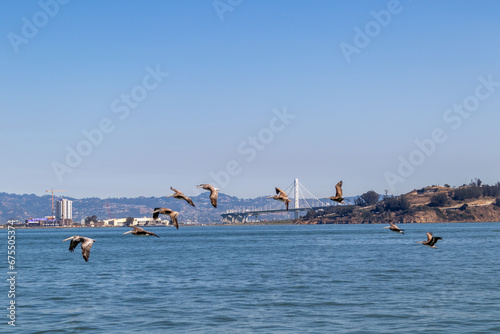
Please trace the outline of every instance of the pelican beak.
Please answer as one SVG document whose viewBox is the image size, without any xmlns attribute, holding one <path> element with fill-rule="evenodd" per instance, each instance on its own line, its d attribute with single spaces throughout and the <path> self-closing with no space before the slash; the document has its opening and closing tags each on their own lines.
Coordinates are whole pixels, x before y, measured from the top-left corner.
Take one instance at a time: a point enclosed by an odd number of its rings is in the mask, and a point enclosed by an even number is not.
<svg viewBox="0 0 500 334">
<path fill-rule="evenodd" d="M 73 235 L 72 237 L 70 237 L 66 239 L 63 240 L 63 243 L 65 241 L 72 240 L 73 239 Z"/>
<path fill-rule="evenodd" d="M 130 230 L 130 231 L 123 233 L 124 235 L 132 232 L 134 230 Z"/>
</svg>

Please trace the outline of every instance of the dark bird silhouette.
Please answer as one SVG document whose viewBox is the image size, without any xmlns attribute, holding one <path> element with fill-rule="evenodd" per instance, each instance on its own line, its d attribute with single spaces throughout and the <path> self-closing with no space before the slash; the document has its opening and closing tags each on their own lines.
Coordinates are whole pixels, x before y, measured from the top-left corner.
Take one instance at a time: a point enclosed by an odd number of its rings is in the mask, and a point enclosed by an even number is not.
<svg viewBox="0 0 500 334">
<path fill-rule="evenodd" d="M 403 229 L 401 229 L 395 224 L 389 221 L 390 226 L 387 226 L 383 228 L 388 228 L 392 231 L 397 232 L 403 234 L 404 234 Z"/>
<path fill-rule="evenodd" d="M 168 208 L 155 208 L 153 212 L 153 219 L 158 219 L 159 215 L 159 214 L 163 214 L 168 215 L 171 219 L 173 225 L 178 229 L 178 222 L 177 218 L 179 214 L 179 212 L 172 210 Z"/>
<path fill-rule="evenodd" d="M 186 196 L 180 191 L 171 187 L 170 188 L 173 192 L 174 190 L 174 194 L 165 197 L 172 197 L 178 199 L 184 200 L 188 203 L 194 207 L 195 207 L 195 205 L 191 199 L 192 198 L 190 198 Z"/>
<path fill-rule="evenodd" d="M 209 184 L 201 184 L 196 187 L 197 188 L 201 188 L 205 190 L 210 191 L 210 195 L 209 197 L 211 201 L 212 206 L 216 208 L 217 208 L 217 205 L 218 191 L 221 190 Z"/>
<path fill-rule="evenodd" d="M 147 236 L 150 235 L 155 236 L 159 238 L 159 236 L 152 232 L 148 231 L 145 230 L 140 227 L 136 226 L 130 226 L 134 229 L 124 233 L 122 234 L 128 234 L 130 233 L 134 235 L 143 235 Z"/>
<path fill-rule="evenodd" d="M 430 232 L 426 233 L 427 237 L 427 241 L 421 241 L 416 243 L 421 243 L 424 245 L 428 246 L 432 248 L 438 248 L 434 246 L 436 244 L 438 240 L 442 240 L 442 238 L 440 237 L 434 237 L 432 233 Z"/>
<path fill-rule="evenodd" d="M 289 207 L 289 203 L 292 201 L 288 198 L 288 195 L 282 190 L 276 187 L 275 186 L 276 195 L 267 197 L 265 198 L 272 198 L 272 199 L 284 202 L 286 207 L 286 209 L 287 211 Z"/>
<path fill-rule="evenodd" d="M 93 244 L 96 240 L 90 239 L 91 238 L 75 235 L 71 237 L 63 240 L 64 241 L 71 240 L 70 244 L 69 249 L 70 252 L 74 252 L 74 250 L 79 243 L 81 243 L 82 254 L 85 261 L 88 262 L 90 254 L 90 250 Z"/>
<path fill-rule="evenodd" d="M 346 203 L 342 201 L 345 199 L 342 197 L 343 193 L 342 188 L 343 181 L 339 181 L 336 185 L 335 187 L 336 191 L 336 195 L 324 199 L 329 199 L 333 201 L 335 201 L 339 203 Z"/>
</svg>

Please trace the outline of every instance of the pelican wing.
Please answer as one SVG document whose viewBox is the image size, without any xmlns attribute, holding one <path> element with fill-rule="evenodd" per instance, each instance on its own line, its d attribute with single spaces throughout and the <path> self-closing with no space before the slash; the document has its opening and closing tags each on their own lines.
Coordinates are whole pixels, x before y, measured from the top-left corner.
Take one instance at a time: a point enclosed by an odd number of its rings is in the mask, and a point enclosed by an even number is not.
<svg viewBox="0 0 500 334">
<path fill-rule="evenodd" d="M 209 184 L 201 184 L 196 187 L 198 188 L 202 188 L 211 192 L 209 197 L 211 201 L 211 204 L 215 207 L 217 207 L 217 201 L 218 193 L 218 189 L 213 186 Z M 193 206 L 195 205 L 193 204 L 192 204 Z"/>
<path fill-rule="evenodd" d="M 174 198 L 185 200 L 186 202 L 194 207 L 196 206 L 194 204 L 190 197 L 185 196 L 182 192 L 179 192 L 175 194 Z"/>
<path fill-rule="evenodd" d="M 153 212 L 153 219 L 157 219 L 159 216 L 159 214 L 169 214 L 173 211 L 171 209 L 165 208 L 159 207 L 161 208 L 155 208 Z"/>
<path fill-rule="evenodd" d="M 132 227 L 135 231 L 140 232 L 145 230 L 138 226 L 129 226 Z"/>
<path fill-rule="evenodd" d="M 214 187 L 212 185 L 208 184 L 201 184 L 196 187 L 198 188 L 202 188 L 209 191 L 213 191 L 211 190 L 214 189 Z"/>
<path fill-rule="evenodd" d="M 285 194 L 287 193 L 277 187 L 275 187 L 276 193 L 278 195 L 281 197 L 286 197 L 289 195 Z"/>
<path fill-rule="evenodd" d="M 211 192 L 210 196 L 209 197 L 211 201 L 211 203 L 215 208 L 217 207 L 217 203 L 218 193 L 214 188 Z"/>
<path fill-rule="evenodd" d="M 181 194 L 183 193 L 178 190 L 172 187 L 169 188 L 176 193 L 181 193 Z"/>
<path fill-rule="evenodd" d="M 176 228 L 177 230 L 178 228 L 178 219 L 177 221 L 178 212 L 173 211 L 169 216 L 170 216 L 172 223 Z"/>
<path fill-rule="evenodd" d="M 89 260 L 90 253 L 90 249 L 91 249 L 93 244 L 93 240 L 89 238 L 84 238 L 84 240 L 81 245 L 82 250 L 82 254 L 85 261 L 88 262 Z"/>
<path fill-rule="evenodd" d="M 154 236 L 155 236 L 159 238 L 159 236 L 152 232 L 147 231 L 148 234 Z"/>
<path fill-rule="evenodd" d="M 430 243 L 433 237 L 433 234 L 431 232 L 427 232 L 429 233 L 426 233 L 427 237 L 427 243 Z"/>
<path fill-rule="evenodd" d="M 443 239 L 440 237 L 432 237 L 429 243 L 430 246 L 434 246 L 437 242 L 437 241 Z"/>
<path fill-rule="evenodd" d="M 152 232 L 141 229 L 143 234 L 145 235 L 149 235 L 158 237 L 159 239 L 159 236 Z"/>
<path fill-rule="evenodd" d="M 72 239 L 70 243 L 69 250 L 70 252 L 74 252 L 74 250 L 79 243 L 80 243 L 81 239 L 80 237 L 78 238 Z"/>
<path fill-rule="evenodd" d="M 335 187 L 336 191 L 336 196 L 334 197 L 338 198 L 342 197 L 343 192 L 342 191 L 342 186 L 343 182 L 341 181 L 339 181 L 336 185 Z"/>
<path fill-rule="evenodd" d="M 192 200 L 192 199 L 186 196 L 184 198 L 188 204 L 193 205 L 191 206 L 195 207 L 195 205 Z"/>
</svg>

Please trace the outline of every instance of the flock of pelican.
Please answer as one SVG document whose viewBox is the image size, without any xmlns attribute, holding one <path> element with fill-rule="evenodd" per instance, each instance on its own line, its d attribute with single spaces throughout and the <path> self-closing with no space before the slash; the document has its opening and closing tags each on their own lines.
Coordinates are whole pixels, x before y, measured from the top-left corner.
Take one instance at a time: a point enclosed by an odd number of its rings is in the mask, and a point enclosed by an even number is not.
<svg viewBox="0 0 500 334">
<path fill-rule="evenodd" d="M 438 248 L 434 245 L 436 244 L 438 240 L 442 240 L 442 238 L 440 237 L 434 237 L 432 233 L 430 232 L 426 233 L 427 237 L 427 241 L 422 241 L 416 242 L 430 247 L 433 248 L 437 249 Z M 395 224 L 390 221 L 389 222 L 389 226 L 384 227 L 394 232 L 404 234 L 403 229 L 401 229 Z"/>
<path fill-rule="evenodd" d="M 291 201 L 285 191 L 284 191 L 277 187 L 275 187 L 275 191 L 277 195 L 265 197 L 267 198 L 271 198 L 285 203 L 286 210 L 290 209 L 289 208 L 289 204 Z M 336 194 L 337 195 L 326 198 L 339 203 L 346 204 L 343 200 L 342 193 L 343 195 L 342 188 L 342 181 L 340 181 L 335 185 Z"/>
<path fill-rule="evenodd" d="M 69 252 L 74 252 L 74 250 L 80 242 L 84 261 L 89 262 L 90 250 L 93 244 L 96 240 L 82 236 L 75 235 L 62 241 L 66 241 L 71 240 L 69 248 Z M 173 225 L 178 229 L 178 222 L 177 218 L 180 213 L 169 208 L 159 207 L 154 209 L 153 213 L 153 219 L 157 220 L 160 214 L 169 215 Z M 209 184 L 201 184 L 195 187 L 210 191 L 209 198 L 213 207 L 217 209 L 217 202 L 219 189 Z M 265 197 L 284 202 L 287 211 L 291 201 L 286 193 L 278 187 L 275 187 L 276 195 Z M 132 226 L 133 229 L 122 234 L 130 234 L 138 236 L 154 236 L 159 238 L 159 236 L 154 233 L 137 226 Z M 336 195 L 326 198 L 339 203 L 345 203 L 344 201 L 342 189 L 342 180 L 335 185 Z M 172 197 L 176 199 L 184 200 L 195 208 L 195 205 L 191 199 L 178 190 L 171 187 L 169 188 L 175 193 L 166 197 Z M 436 249 L 435 245 L 437 241 L 443 239 L 440 237 L 434 237 L 432 233 L 428 232 L 426 241 L 416 242 Z M 397 225 L 389 221 L 389 226 L 383 227 L 395 232 L 404 234 L 404 230 L 400 229 Z"/>
<path fill-rule="evenodd" d="M 62 241 L 66 241 L 71 240 L 69 250 L 72 253 L 79 243 L 81 243 L 82 254 L 85 261 L 89 262 L 90 250 L 93 244 L 97 240 L 82 236 L 75 235 Z M 178 229 L 179 227 L 177 218 L 180 213 L 168 208 L 160 207 L 156 207 L 152 213 L 154 220 L 158 219 L 160 214 L 168 215 L 170 218 L 173 225 Z M 209 184 L 201 184 L 196 187 L 210 191 L 209 199 L 210 197 L 212 207 L 217 208 L 217 201 L 219 189 Z M 132 226 L 133 229 L 122 234 L 130 234 L 137 236 L 154 236 L 159 238 L 159 236 L 152 232 L 144 230 L 143 228 L 136 226 Z M 180 191 L 172 187 L 169 188 L 175 193 L 166 197 L 172 197 L 176 199 L 184 200 L 195 208 L 195 205 L 190 197 L 186 196 Z"/>
</svg>

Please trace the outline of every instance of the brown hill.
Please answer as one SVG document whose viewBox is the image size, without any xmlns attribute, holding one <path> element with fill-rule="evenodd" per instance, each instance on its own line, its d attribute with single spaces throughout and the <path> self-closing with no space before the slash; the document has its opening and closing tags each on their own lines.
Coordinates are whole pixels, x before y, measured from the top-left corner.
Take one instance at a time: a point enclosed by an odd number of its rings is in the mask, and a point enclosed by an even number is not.
<svg viewBox="0 0 500 334">
<path fill-rule="evenodd" d="M 461 222 L 500 222 L 500 199 L 496 196 L 485 196 L 480 193 L 488 193 L 497 194 L 500 190 L 500 184 L 486 189 L 476 186 L 466 186 L 458 188 L 453 188 L 437 186 L 430 186 L 396 197 L 387 197 L 375 205 L 369 206 L 337 206 L 323 212 L 309 212 L 306 217 L 298 220 L 297 224 L 360 224 L 387 223 L 390 219 L 394 222 L 407 223 Z M 461 199 L 468 196 L 473 197 Z"/>
</svg>

